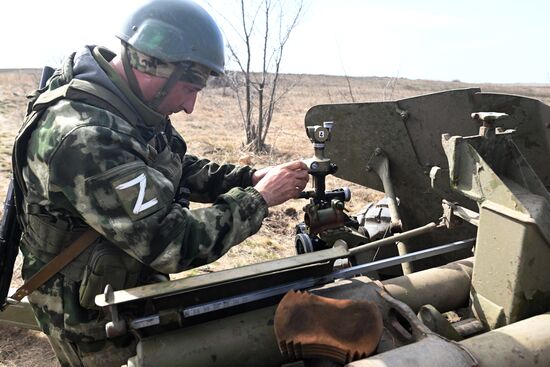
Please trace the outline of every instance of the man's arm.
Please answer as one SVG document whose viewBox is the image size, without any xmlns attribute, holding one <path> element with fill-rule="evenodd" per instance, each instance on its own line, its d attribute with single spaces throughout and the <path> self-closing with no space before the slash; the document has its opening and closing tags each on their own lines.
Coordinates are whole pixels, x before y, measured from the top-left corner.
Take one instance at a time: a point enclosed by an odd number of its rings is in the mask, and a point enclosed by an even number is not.
<svg viewBox="0 0 550 367">
<path fill-rule="evenodd" d="M 135 152 L 138 147 L 131 137 L 116 133 L 106 127 L 88 126 L 73 130 L 63 141 L 51 159 L 49 165 L 51 190 L 61 192 L 86 222 L 110 241 L 138 260 L 162 272 L 172 273 L 211 262 L 223 255 L 231 247 L 258 231 L 267 212 L 267 204 L 259 192 L 253 188 L 234 188 L 218 196 L 212 207 L 189 210 L 173 202 L 175 187 L 161 172 L 147 165 Z"/>
<path fill-rule="evenodd" d="M 234 187 L 243 187 L 252 186 L 261 193 L 269 207 L 278 205 L 290 199 L 298 198 L 300 192 L 304 190 L 309 178 L 307 167 L 302 161 L 296 161 L 274 166 L 266 167 L 259 170 L 253 170 L 249 167 L 245 166 L 223 165 L 221 166 L 206 160 L 198 160 L 193 157 L 200 169 L 188 170 L 186 175 L 186 168 L 183 169 L 185 177 L 181 179 L 183 184 L 189 183 L 188 187 L 191 191 L 191 200 L 202 202 L 211 202 L 219 195 Z"/>
<path fill-rule="evenodd" d="M 212 202 L 220 195 L 235 187 L 243 187 L 253 186 L 252 175 L 254 171 L 251 167 L 228 164 L 220 165 L 205 159 L 199 159 L 192 155 L 185 155 L 182 170 L 182 177 L 180 185 L 187 187 L 191 192 L 191 200 L 197 202 Z"/>
</svg>

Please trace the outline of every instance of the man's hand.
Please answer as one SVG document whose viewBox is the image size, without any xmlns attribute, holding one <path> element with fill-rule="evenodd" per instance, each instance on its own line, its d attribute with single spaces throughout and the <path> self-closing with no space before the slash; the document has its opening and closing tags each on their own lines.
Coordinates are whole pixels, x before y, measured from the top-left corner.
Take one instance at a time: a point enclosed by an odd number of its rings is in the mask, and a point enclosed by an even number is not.
<svg viewBox="0 0 550 367">
<path fill-rule="evenodd" d="M 252 176 L 252 186 L 255 186 L 267 173 L 270 170 L 274 168 L 273 166 L 269 166 L 255 171 Z"/>
<path fill-rule="evenodd" d="M 254 187 L 263 197 L 269 207 L 278 205 L 292 198 L 298 198 L 301 191 L 303 191 L 309 179 L 308 169 L 305 163 L 301 161 L 294 161 L 273 167 L 268 167 L 266 172 L 262 172 L 263 175 Z M 259 169 L 256 173 L 263 171 Z"/>
</svg>

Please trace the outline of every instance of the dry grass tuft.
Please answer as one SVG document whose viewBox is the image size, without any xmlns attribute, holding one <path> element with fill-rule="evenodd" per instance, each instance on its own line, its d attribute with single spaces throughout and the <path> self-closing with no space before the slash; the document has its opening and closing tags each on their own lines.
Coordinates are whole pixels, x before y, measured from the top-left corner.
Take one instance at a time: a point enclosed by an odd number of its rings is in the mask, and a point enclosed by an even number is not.
<svg viewBox="0 0 550 367">
<path fill-rule="evenodd" d="M 13 327 L 4 326 L 0 325 L 0 367 L 54 367 L 59 365 L 55 356 L 49 344 L 46 336 L 40 332 Z"/>
</svg>

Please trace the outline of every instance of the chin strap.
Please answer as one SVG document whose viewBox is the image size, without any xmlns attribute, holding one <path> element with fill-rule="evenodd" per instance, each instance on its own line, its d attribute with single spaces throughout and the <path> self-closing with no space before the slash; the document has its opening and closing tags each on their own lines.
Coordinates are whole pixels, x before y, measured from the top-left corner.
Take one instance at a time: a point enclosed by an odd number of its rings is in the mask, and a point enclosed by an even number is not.
<svg viewBox="0 0 550 367">
<path fill-rule="evenodd" d="M 154 110 L 158 111 L 158 107 L 160 106 L 171 89 L 187 70 L 190 67 L 187 65 L 177 64 L 170 76 L 162 87 L 157 92 L 153 99 L 149 104 Z"/>
<path fill-rule="evenodd" d="M 186 61 L 175 63 L 167 63 L 150 56 L 142 54 L 135 50 L 129 44 L 122 42 L 122 61 L 126 78 L 131 89 L 139 98 L 151 108 L 158 112 L 158 108 L 163 102 L 170 91 L 178 81 L 184 77 L 187 82 L 202 87 L 206 86 L 207 80 L 212 71 L 205 66 L 190 61 Z M 134 73 L 134 68 L 143 73 L 154 75 L 166 78 L 164 84 L 156 93 L 151 101 L 146 101 L 140 88 Z M 163 72 L 159 74 L 155 68 L 160 67 Z M 165 64 L 171 65 L 169 69 L 161 66 Z"/>
</svg>

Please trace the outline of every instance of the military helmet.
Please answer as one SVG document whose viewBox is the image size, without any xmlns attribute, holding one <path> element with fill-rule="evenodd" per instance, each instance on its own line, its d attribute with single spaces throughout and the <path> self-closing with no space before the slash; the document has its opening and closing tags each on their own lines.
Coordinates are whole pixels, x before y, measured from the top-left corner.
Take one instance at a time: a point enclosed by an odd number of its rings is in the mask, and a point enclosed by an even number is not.
<svg viewBox="0 0 550 367">
<path fill-rule="evenodd" d="M 121 30 L 117 33 L 117 37 L 138 51 L 168 63 L 192 62 L 200 64 L 209 68 L 214 76 L 222 75 L 224 68 L 224 44 L 221 32 L 213 18 L 201 6 L 190 0 L 153 0 L 146 3 L 133 12 L 123 24 Z"/>
</svg>

